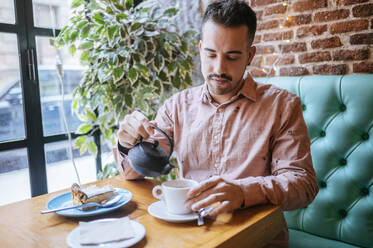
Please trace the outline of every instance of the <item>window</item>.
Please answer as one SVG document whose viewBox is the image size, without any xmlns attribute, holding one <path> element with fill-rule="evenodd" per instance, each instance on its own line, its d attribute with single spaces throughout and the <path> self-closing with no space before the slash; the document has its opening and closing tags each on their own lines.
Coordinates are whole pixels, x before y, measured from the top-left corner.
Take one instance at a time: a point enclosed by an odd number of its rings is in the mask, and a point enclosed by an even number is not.
<svg viewBox="0 0 373 248">
<path fill-rule="evenodd" d="M 82 76 L 82 69 L 79 64 L 78 56 L 72 57 L 64 50 L 58 51 L 64 66 L 64 100 L 62 104 L 62 94 L 59 80 L 55 68 L 57 51 L 50 44 L 50 39 L 54 37 L 67 22 L 72 0 L 1 0 L 0 5 L 0 200 L 0 205 L 12 202 L 69 187 L 72 182 L 76 182 L 73 166 L 70 160 L 69 147 L 66 130 L 62 114 L 62 109 L 66 114 L 66 118 L 69 124 L 70 131 L 74 131 L 80 123 L 79 119 L 71 113 L 72 92 Z M 92 136 L 99 148 L 97 157 L 87 154 L 80 155 L 79 151 L 73 150 L 82 184 L 95 180 L 97 171 L 101 169 L 101 148 L 99 132 Z M 103 146 L 106 155 L 108 151 L 107 147 Z M 72 132 L 73 139 L 78 136 Z"/>
</svg>

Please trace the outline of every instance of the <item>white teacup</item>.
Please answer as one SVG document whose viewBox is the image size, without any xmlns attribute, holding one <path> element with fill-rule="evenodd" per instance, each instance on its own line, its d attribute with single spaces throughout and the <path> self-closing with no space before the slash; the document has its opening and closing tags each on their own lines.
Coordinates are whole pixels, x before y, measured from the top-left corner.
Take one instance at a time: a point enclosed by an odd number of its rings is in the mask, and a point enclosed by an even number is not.
<svg viewBox="0 0 373 248">
<path fill-rule="evenodd" d="M 198 184 L 197 182 L 192 180 L 186 179 L 177 180 L 169 181 L 164 182 L 160 185 L 155 186 L 152 191 L 154 197 L 158 199 L 163 201 L 167 207 L 167 212 L 174 214 L 188 214 L 192 210 L 185 208 L 184 204 L 187 199 L 187 194 L 190 189 L 194 186 Z"/>
</svg>

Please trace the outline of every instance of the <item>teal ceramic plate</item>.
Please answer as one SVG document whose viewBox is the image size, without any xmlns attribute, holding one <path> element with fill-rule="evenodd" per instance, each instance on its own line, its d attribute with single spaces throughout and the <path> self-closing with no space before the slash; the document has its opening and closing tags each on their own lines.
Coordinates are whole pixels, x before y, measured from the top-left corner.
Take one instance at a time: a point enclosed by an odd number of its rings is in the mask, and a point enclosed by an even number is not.
<svg viewBox="0 0 373 248">
<path fill-rule="evenodd" d="M 123 206 L 132 200 L 132 193 L 126 189 L 116 188 L 116 194 L 122 195 L 122 197 L 117 203 L 110 207 L 104 208 L 95 208 L 87 210 L 73 209 L 56 212 L 57 214 L 68 217 L 85 217 L 98 215 L 113 211 Z M 68 192 L 55 197 L 47 203 L 47 209 L 52 209 L 72 206 L 72 201 L 71 192 Z"/>
</svg>

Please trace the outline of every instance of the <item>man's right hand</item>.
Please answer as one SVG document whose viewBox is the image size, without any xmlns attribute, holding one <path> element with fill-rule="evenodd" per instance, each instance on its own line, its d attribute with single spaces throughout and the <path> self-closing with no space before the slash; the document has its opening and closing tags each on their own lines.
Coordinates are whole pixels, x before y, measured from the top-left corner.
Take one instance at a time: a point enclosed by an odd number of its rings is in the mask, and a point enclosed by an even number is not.
<svg viewBox="0 0 373 248">
<path fill-rule="evenodd" d="M 151 135 L 155 132 L 151 126 L 149 121 L 145 115 L 138 111 L 134 111 L 134 112 L 130 114 L 125 116 L 124 120 L 119 124 L 118 137 L 118 141 L 120 145 L 124 147 L 129 149 L 135 146 L 141 137 L 146 140 Z"/>
</svg>

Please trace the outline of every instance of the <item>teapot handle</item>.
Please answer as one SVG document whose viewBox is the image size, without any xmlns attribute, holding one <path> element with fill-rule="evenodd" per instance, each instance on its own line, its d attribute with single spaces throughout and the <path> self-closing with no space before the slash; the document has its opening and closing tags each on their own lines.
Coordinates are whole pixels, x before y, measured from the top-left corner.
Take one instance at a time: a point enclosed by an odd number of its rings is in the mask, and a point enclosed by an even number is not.
<svg viewBox="0 0 373 248">
<path fill-rule="evenodd" d="M 170 147 L 170 152 L 167 159 L 169 161 L 170 158 L 173 152 L 173 146 L 174 146 L 173 142 L 170 138 L 163 130 L 158 127 L 154 125 L 151 125 L 152 128 L 158 131 L 164 135 L 167 139 L 169 143 Z"/>
</svg>

